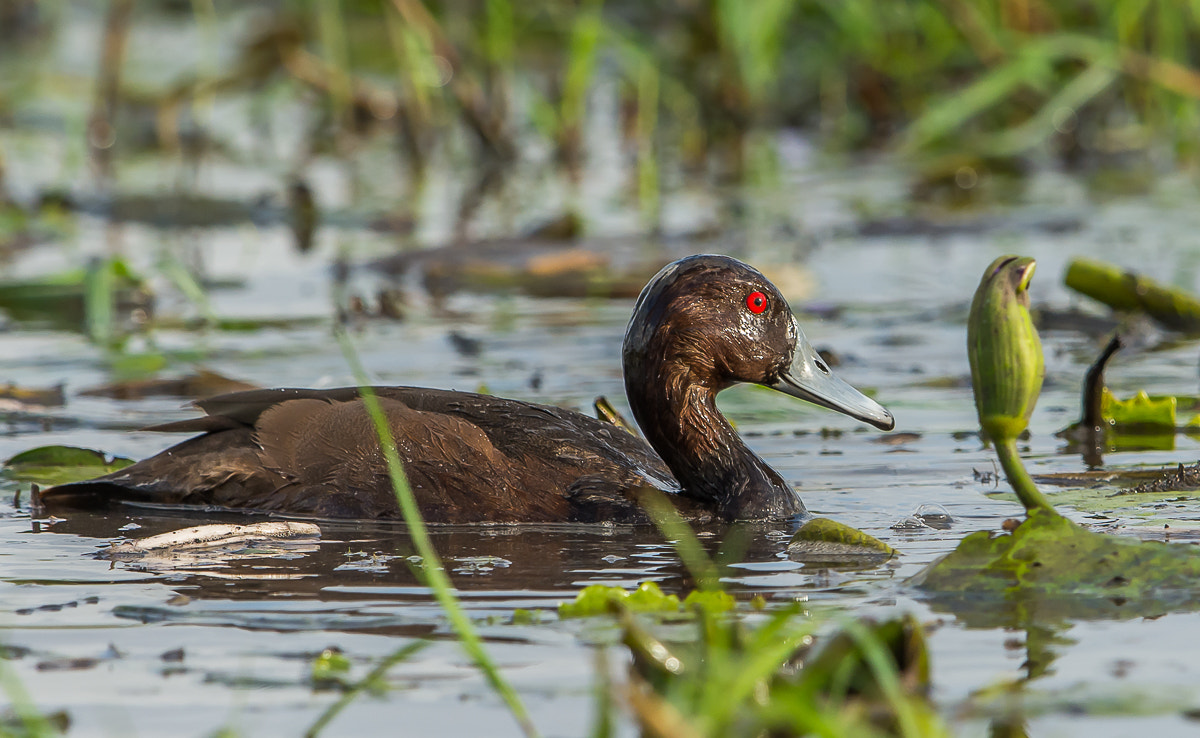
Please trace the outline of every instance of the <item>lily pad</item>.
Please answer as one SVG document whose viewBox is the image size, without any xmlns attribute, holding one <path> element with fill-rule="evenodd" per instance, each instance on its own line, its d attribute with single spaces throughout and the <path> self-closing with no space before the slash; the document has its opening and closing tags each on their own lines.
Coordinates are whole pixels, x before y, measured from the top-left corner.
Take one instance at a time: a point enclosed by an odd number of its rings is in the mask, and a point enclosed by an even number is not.
<svg viewBox="0 0 1200 738">
<path fill-rule="evenodd" d="M 915 576 L 910 582 L 929 592 L 992 607 L 999 600 L 1017 603 L 1045 602 L 1050 609 L 1068 606 L 1090 616 L 1152 617 L 1174 610 L 1200 608 L 1200 550 L 1186 545 L 1132 539 L 1090 531 L 1051 511 L 1035 510 L 1008 535 L 981 531 L 965 537 L 954 551 Z"/>
<path fill-rule="evenodd" d="M 806 561 L 826 563 L 866 564 L 876 564 L 898 554 L 891 546 L 857 529 L 827 518 L 815 518 L 805 523 L 793 536 L 788 545 L 789 557 Z"/>
<path fill-rule="evenodd" d="M 1140 391 L 1126 400 L 1119 400 L 1106 388 L 1103 393 L 1101 410 L 1103 418 L 1111 425 L 1131 429 L 1161 430 L 1166 429 L 1173 431 L 1176 427 L 1177 399 L 1173 396 L 1163 396 L 1151 398 L 1145 391 Z"/>
<path fill-rule="evenodd" d="M 19 453 L 6 461 L 2 473 L 13 479 L 51 485 L 64 484 L 93 478 L 121 469 L 134 463 L 132 459 L 118 456 L 109 456 L 100 451 L 70 446 L 55 445 L 35 448 Z"/>
<path fill-rule="evenodd" d="M 144 281 L 120 259 L 99 260 L 87 268 L 77 268 L 37 279 L 0 282 L 0 307 L 16 321 L 44 323 L 52 327 L 90 332 L 98 327 L 92 324 L 100 318 L 111 322 L 116 316 L 129 316 L 137 311 L 148 312 L 152 309 L 153 298 Z"/>
</svg>

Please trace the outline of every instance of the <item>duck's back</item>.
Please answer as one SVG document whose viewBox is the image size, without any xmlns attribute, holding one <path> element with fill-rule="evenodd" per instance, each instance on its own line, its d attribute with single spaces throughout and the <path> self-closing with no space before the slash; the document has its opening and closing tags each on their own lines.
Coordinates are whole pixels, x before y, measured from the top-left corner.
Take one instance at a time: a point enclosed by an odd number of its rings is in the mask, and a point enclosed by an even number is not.
<svg viewBox="0 0 1200 738">
<path fill-rule="evenodd" d="M 669 470 L 647 444 L 619 427 L 561 408 L 468 393 L 408 387 L 375 387 L 421 512 L 431 523 L 494 522 L 628 521 L 642 518 L 636 498 L 648 486 L 671 492 L 678 488 Z M 202 433 L 155 456 L 95 480 L 52 488 L 41 495 L 47 508 L 93 506 L 121 500 L 163 504 L 255 509 L 321 517 L 398 519 L 399 511 L 374 428 L 356 387 L 325 390 L 289 389 L 256 390 L 218 396 L 197 403 L 206 416 L 154 428 L 158 430 Z"/>
</svg>

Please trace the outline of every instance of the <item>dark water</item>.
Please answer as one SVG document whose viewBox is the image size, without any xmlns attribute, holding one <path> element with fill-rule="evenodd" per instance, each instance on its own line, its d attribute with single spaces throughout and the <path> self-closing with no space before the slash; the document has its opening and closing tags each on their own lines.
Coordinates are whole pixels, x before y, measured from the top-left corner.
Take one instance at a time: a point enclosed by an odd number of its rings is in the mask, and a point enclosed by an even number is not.
<svg viewBox="0 0 1200 738">
<path fill-rule="evenodd" d="M 780 171 L 767 185 L 739 193 L 747 217 L 731 225 L 712 216 L 725 194 L 684 188 L 663 200 L 669 234 L 720 226 L 724 234 L 709 240 L 678 238 L 651 250 L 629 234 L 638 229 L 616 143 L 589 132 L 595 157 L 574 204 L 616 252 L 651 261 L 694 251 L 727 251 L 755 263 L 782 286 L 814 345 L 838 352 L 841 377 L 870 391 L 896 415 L 897 437 L 764 390 L 739 388 L 722 395 L 722 405 L 755 450 L 797 486 L 810 510 L 861 528 L 901 550 L 899 560 L 867 571 L 838 571 L 789 560 L 786 525 L 752 528 L 725 584 L 742 601 L 760 593 L 772 606 L 799 600 L 820 618 L 912 612 L 929 625 L 935 699 L 958 734 L 986 735 L 994 714 L 1025 714 L 1032 735 L 1189 735 L 1198 728 L 1183 713 L 1200 707 L 1200 615 L 1181 612 L 1151 620 L 1073 616 L 1033 635 L 927 602 L 904 581 L 974 530 L 994 530 L 1021 509 L 993 480 L 996 464 L 977 439 L 964 343 L 967 306 L 982 270 L 997 254 L 1018 253 L 1038 258 L 1034 306 L 1093 308 L 1060 285 L 1067 259 L 1084 254 L 1134 267 L 1168 283 L 1200 290 L 1200 219 L 1194 182 L 1165 180 L 1151 197 L 1094 202 L 1082 183 L 1051 173 L 1034 174 L 1022 205 L 986 215 L 961 215 L 962 228 L 861 234 L 862 223 L 902 211 L 905 180 L 889 165 L 829 166 L 801 138 L 779 136 Z M 323 523 L 319 542 L 233 557 L 116 563 L 96 556 L 109 542 L 224 519 L 136 512 L 33 519 L 13 483 L 0 480 L 0 639 L 8 667 L 41 710 L 69 712 L 73 735 L 209 735 L 222 726 L 251 735 L 299 735 L 339 694 L 312 687 L 311 660 L 325 648 L 338 647 L 352 660 L 354 676 L 416 637 L 434 644 L 389 673 L 390 692 L 357 700 L 325 734 L 511 735 L 517 727 L 451 638 L 446 620 L 411 570 L 412 548 L 402 528 Z M 251 331 L 157 329 L 128 350 L 184 353 L 168 374 L 198 365 L 265 386 L 342 386 L 354 381 L 332 335 L 336 259 L 359 264 L 396 252 L 399 239 L 365 228 L 363 211 L 406 195 L 387 159 L 367 150 L 348 175 L 339 162 L 320 159 L 310 171 L 318 201 L 337 214 L 307 255 L 296 253 L 290 231 L 277 223 L 236 222 L 186 230 L 79 215 L 68 232 L 7 258 L 5 279 L 49 274 L 114 250 L 150 274 L 165 256 L 199 262 L 217 284 L 207 297 L 217 316 L 261 321 Z M 610 622 L 559 621 L 553 609 L 585 584 L 659 581 L 667 591 L 686 591 L 686 577 L 671 547 L 652 531 L 601 527 L 513 527 L 435 528 L 434 542 L 495 657 L 546 735 L 584 735 L 592 719 L 596 645 L 613 641 Z M 376 382 L 456 388 L 581 408 L 603 394 L 624 408 L 618 350 L 633 300 L 461 292 L 436 300 L 410 278 L 406 321 L 365 321 L 354 339 Z M 0 337 L 0 381 L 32 388 L 64 383 L 67 402 L 61 407 L 8 410 L 0 419 L 0 459 L 35 446 L 62 443 L 142 458 L 178 439 L 135 429 L 187 415 L 176 397 L 124 401 L 82 396 L 79 391 L 111 380 L 109 357 L 76 332 L 7 323 Z M 1034 474 L 1086 469 L 1053 433 L 1078 418 L 1080 381 L 1104 340 L 1073 331 L 1044 331 L 1048 377 L 1024 453 Z M 1133 503 L 1058 493 L 1073 518 L 1125 534 L 1185 536 L 1200 529 L 1200 504 L 1172 495 Z M 71 138 L 18 126 L 0 131 L 10 188 L 18 198 L 73 181 Z M 1196 393 L 1198 344 L 1188 339 L 1157 345 L 1154 351 L 1126 351 L 1112 364 L 1108 379 L 1116 393 Z M 568 201 L 561 178 L 530 179 L 482 209 L 475 226 L 484 235 L 553 215 Z M 201 192 L 246 203 L 279 186 L 277 175 L 254 162 L 219 161 L 192 184 Z M 442 161 L 426 193 L 415 243 L 438 244 L 453 230 L 454 167 Z M 1123 468 L 1196 461 L 1197 439 L 1181 433 L 1166 448 L 1108 454 L 1104 463 Z M 151 158 L 123 163 L 121 191 L 158 191 L 183 165 Z M 1026 675 L 1027 640 L 1045 645 L 1040 676 L 1012 694 L 988 690 Z M 159 315 L 181 319 L 199 313 L 158 276 Z M 948 529 L 899 526 L 923 506 L 941 506 L 954 521 Z M 347 289 L 370 296 L 387 281 L 367 270 L 354 270 Z M 68 69 L 83 65 L 91 51 L 74 49 L 55 62 Z M 236 107 L 221 110 L 220 126 L 249 128 Z M 517 608 L 540 612 L 535 624 L 511 624 Z M 134 70 L 148 64 L 149 43 L 134 46 Z M 716 549 L 728 531 L 700 531 Z"/>
</svg>

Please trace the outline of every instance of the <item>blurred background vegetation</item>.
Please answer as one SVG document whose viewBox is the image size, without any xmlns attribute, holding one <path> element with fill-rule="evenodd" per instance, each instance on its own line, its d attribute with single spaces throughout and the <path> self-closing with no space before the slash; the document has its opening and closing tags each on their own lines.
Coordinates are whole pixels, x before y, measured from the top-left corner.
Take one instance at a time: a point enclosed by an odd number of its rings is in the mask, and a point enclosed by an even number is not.
<svg viewBox="0 0 1200 738">
<path fill-rule="evenodd" d="M 646 227 L 657 227 L 661 193 L 682 183 L 735 184 L 770 173 L 780 132 L 798 133 L 829 154 L 893 153 L 911 171 L 912 197 L 958 205 L 1015 192 L 1031 166 L 1052 166 L 1114 181 L 1118 188 L 1144 189 L 1162 170 L 1194 167 L 1200 142 L 1199 1 L 1177 0 L 675 0 L 670 1 L 358 0 L 259 3 L 110 1 L 106 5 L 0 0 L 0 196 L 30 204 L 54 193 L 5 188 L 4 158 L 14 133 L 48 127 L 79 135 L 77 167 L 54 184 L 71 189 L 86 174 L 101 192 L 120 182 L 120 164 L 147 152 L 167 153 L 194 167 L 203 160 L 255 158 L 293 183 L 292 198 L 304 199 L 304 171 L 314 158 L 331 154 L 347 161 L 388 149 L 409 204 L 416 202 L 438 158 L 453 162 L 454 174 L 472 182 L 456 206 L 466 218 L 488 194 L 504 186 L 514 168 L 531 164 L 565 173 L 569 190 L 590 163 L 596 128 L 615 139 Z M 261 146 L 220 125 L 225 104 L 250 99 L 250 120 L 267 131 L 283 114 L 295 129 L 286 143 Z M 81 34 L 80 14 L 91 16 L 98 54 L 63 65 L 64 34 Z M 194 33 L 171 32 L 148 50 L 145 42 L 169 25 L 194 25 Z M 414 215 L 399 201 L 392 210 L 397 227 Z M 1018 183 L 1014 189 L 979 187 L 998 178 Z"/>
</svg>

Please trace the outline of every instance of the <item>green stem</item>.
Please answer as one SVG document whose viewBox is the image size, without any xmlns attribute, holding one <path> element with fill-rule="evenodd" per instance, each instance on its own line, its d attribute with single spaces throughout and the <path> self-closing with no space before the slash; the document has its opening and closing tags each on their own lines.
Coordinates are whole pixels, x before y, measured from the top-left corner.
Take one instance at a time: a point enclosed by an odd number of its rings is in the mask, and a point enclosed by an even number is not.
<svg viewBox="0 0 1200 738">
<path fill-rule="evenodd" d="M 995 441 L 996 451 L 1009 482 L 1028 514 L 1040 510 L 1056 515 L 1058 514 L 1051 503 L 1038 489 L 1022 463 L 1017 450 L 1015 437 Z"/>
<path fill-rule="evenodd" d="M 539 735 L 518 694 L 502 675 L 486 650 L 480 637 L 458 599 L 432 542 L 401 463 L 390 427 L 378 398 L 367 382 L 367 375 L 347 334 L 339 330 L 337 334 L 344 354 L 359 385 L 360 396 L 370 416 L 381 446 L 398 503 L 414 546 L 422 558 L 422 565 L 427 583 L 458 637 L 462 648 L 484 675 L 492 688 L 504 701 L 524 734 L 531 737 Z"/>
</svg>

